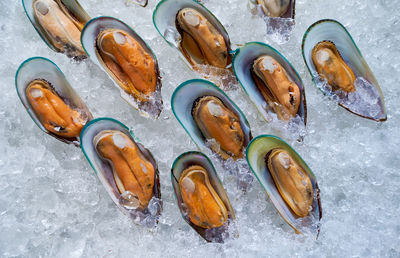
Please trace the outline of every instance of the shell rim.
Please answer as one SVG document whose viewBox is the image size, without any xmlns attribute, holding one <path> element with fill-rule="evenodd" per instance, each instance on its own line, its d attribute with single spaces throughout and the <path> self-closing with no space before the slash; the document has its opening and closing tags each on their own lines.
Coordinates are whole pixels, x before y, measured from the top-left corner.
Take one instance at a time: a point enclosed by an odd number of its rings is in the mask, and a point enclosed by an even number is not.
<svg viewBox="0 0 400 258">
<path fill-rule="evenodd" d="M 370 66 L 366 63 L 365 59 L 353 38 L 345 26 L 338 21 L 333 19 L 322 19 L 315 22 L 309 26 L 303 36 L 301 47 L 302 51 L 303 60 L 312 78 L 313 83 L 315 87 L 319 90 L 325 95 L 327 94 L 321 89 L 317 86 L 317 85 L 315 81 L 315 77 L 314 77 L 310 68 L 307 63 L 306 58 L 304 51 L 304 47 L 305 41 L 309 33 L 313 28 L 321 23 L 330 22 L 334 23 L 341 27 L 346 33 L 349 37 L 355 48 L 360 56 L 364 61 L 367 65 L 368 67 Z M 360 115 L 354 112 L 348 108 L 339 103 L 337 104 L 352 113 L 363 118 L 364 118 L 378 122 L 385 122 L 387 119 L 387 111 L 383 94 L 379 84 L 378 85 L 378 89 L 381 97 L 382 105 L 384 108 L 384 117 L 380 119 L 373 119 L 375 118 Z M 371 70 L 371 72 L 374 76 L 375 78 L 375 76 Z"/>
<path fill-rule="evenodd" d="M 225 92 L 218 87 L 213 83 L 207 80 L 203 79 L 192 79 L 184 82 L 179 85 L 174 91 L 171 97 L 170 104 L 171 102 L 171 108 L 175 117 L 184 129 L 191 139 L 195 144 L 200 151 L 200 147 L 193 138 L 186 127 L 183 125 L 181 121 L 176 114 L 174 105 L 173 105 L 176 95 L 179 90 L 187 85 L 195 82 L 199 82 L 208 84 L 213 87 L 226 97 L 237 110 L 238 110 L 240 118 L 243 118 L 246 125 L 249 129 L 250 137 L 251 135 L 251 128 L 249 123 L 247 119 L 239 107 L 227 96 Z M 250 140 L 248 144 L 250 144 L 251 140 Z"/>
</svg>

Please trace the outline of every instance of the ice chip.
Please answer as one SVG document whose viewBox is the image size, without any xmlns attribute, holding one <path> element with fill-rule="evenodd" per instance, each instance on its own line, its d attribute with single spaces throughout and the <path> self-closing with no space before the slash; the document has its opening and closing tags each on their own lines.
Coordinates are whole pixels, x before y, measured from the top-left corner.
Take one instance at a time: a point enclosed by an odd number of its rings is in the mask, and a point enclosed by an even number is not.
<svg viewBox="0 0 400 258">
<path fill-rule="evenodd" d="M 112 135 L 112 139 L 114 143 L 117 147 L 121 149 L 125 148 L 129 144 L 125 138 L 125 137 L 120 134 L 122 133 L 115 133 Z"/>
<path fill-rule="evenodd" d="M 121 205 L 123 207 L 128 210 L 132 210 L 137 209 L 140 205 L 140 203 L 138 197 L 129 191 L 125 191 L 120 195 L 119 202 Z"/>
<path fill-rule="evenodd" d="M 175 27 L 169 26 L 165 31 L 164 36 L 167 41 L 171 43 L 176 47 L 178 47 L 179 43 L 181 40 L 181 36 L 178 31 L 177 31 Z"/>
</svg>

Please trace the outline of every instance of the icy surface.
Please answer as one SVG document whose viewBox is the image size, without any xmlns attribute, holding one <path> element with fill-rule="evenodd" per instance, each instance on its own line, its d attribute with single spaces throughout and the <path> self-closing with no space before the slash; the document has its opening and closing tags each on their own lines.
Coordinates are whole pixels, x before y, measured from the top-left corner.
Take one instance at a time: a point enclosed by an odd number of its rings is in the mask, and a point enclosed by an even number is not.
<svg viewBox="0 0 400 258">
<path fill-rule="evenodd" d="M 288 42 L 280 45 L 265 36 L 265 23 L 261 18 L 251 15 L 245 0 L 207 0 L 206 5 L 223 23 L 230 35 L 233 47 L 251 41 L 264 41 L 276 48 L 290 61 L 299 73 L 305 85 L 308 110 L 307 133 L 301 143 L 283 134 L 275 126 L 267 125 L 239 85 L 227 93 L 243 111 L 250 123 L 253 135 L 270 134 L 281 136 L 291 144 L 309 165 L 318 179 L 323 209 L 322 226 L 318 241 L 309 236 L 296 235 L 281 218 L 256 180 L 246 194 L 238 189 L 234 175 L 224 171 L 213 158 L 214 163 L 236 213 L 235 232 L 229 232 L 233 239 L 223 244 L 208 244 L 183 220 L 174 198 L 170 177 L 170 170 L 173 160 L 182 152 L 197 149 L 171 112 L 170 101 L 173 90 L 187 79 L 199 78 L 198 74 L 190 70 L 158 33 L 152 23 L 152 13 L 158 1 L 150 0 L 146 9 L 136 5 L 126 5 L 124 0 L 106 1 L 82 0 L 81 4 L 91 16 L 108 15 L 120 18 L 135 29 L 153 49 L 158 58 L 163 83 L 162 92 L 164 108 L 158 120 L 146 119 L 120 97 L 119 92 L 105 73 L 89 60 L 77 62 L 50 50 L 42 41 L 25 15 L 20 1 L 0 1 L 0 57 L 1 94 L 0 99 L 0 154 L 0 256 L 7 257 L 223 257 L 327 257 L 400 257 L 399 197 L 400 105 L 399 97 L 400 65 L 400 33 L 399 1 L 379 0 L 350 1 L 344 0 L 296 0 L 296 24 Z M 14 84 L 15 72 L 21 62 L 32 56 L 45 56 L 56 63 L 96 117 L 105 116 L 116 118 L 132 128 L 135 135 L 153 154 L 159 164 L 163 210 L 158 226 L 152 230 L 136 225 L 116 207 L 79 149 L 71 145 L 67 145 L 45 134 L 34 124 L 18 99 Z M 301 39 L 308 26 L 322 18 L 335 18 L 347 27 L 381 85 L 388 112 L 388 121 L 379 123 L 358 117 L 348 112 L 326 97 L 313 85 L 301 54 Z"/>
</svg>

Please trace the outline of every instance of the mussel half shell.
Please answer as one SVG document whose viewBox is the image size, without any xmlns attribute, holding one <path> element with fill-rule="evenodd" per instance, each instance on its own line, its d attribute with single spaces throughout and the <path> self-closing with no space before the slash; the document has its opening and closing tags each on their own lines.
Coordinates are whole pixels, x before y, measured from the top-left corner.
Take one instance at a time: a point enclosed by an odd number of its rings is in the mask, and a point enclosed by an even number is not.
<svg viewBox="0 0 400 258">
<path fill-rule="evenodd" d="M 270 56 L 273 58 L 285 69 L 288 76 L 299 88 L 301 98 L 299 107 L 296 115 L 299 116 L 305 125 L 307 118 L 307 112 L 304 85 L 298 73 L 285 57 L 280 54 L 277 50 L 266 44 L 259 42 L 250 42 L 239 48 L 236 52 L 233 58 L 233 68 L 236 76 L 242 87 L 267 122 L 271 120 L 271 116 L 268 112 L 274 112 L 268 108 L 268 104 L 258 88 L 252 76 L 252 69 L 254 61 L 259 57 L 265 55 Z"/>
<path fill-rule="evenodd" d="M 33 5 L 36 0 L 22 0 L 22 4 L 24 8 L 25 12 L 29 19 L 32 24 L 44 42 L 53 50 L 57 52 L 61 52 L 53 43 L 50 35 L 46 31 L 39 23 L 35 16 L 34 12 Z M 84 24 L 90 20 L 90 16 L 86 12 L 81 6 L 77 0 L 53 0 L 57 4 L 74 19 L 80 24 Z M 80 58 L 82 53 L 77 54 L 73 52 L 70 53 L 66 52 L 66 54 L 71 56 Z M 82 28 L 78 29 L 81 30 Z"/>
<path fill-rule="evenodd" d="M 173 163 L 171 171 L 171 179 L 179 209 L 184 220 L 202 237 L 209 242 L 223 242 L 229 236 L 227 231 L 231 220 L 235 220 L 235 214 L 228 197 L 217 174 L 213 165 L 206 155 L 200 152 L 191 151 L 181 154 Z M 199 166 L 203 168 L 207 171 L 209 182 L 225 206 L 228 215 L 228 219 L 222 226 L 215 228 L 207 228 L 200 227 L 191 222 L 183 200 L 179 182 L 183 171 L 192 166 Z"/>
<path fill-rule="evenodd" d="M 243 131 L 244 139 L 243 147 L 245 148 L 252 138 L 251 134 L 250 125 L 240 109 L 235 104 L 224 92 L 212 83 L 208 81 L 200 79 L 195 79 L 184 82 L 176 88 L 171 98 L 171 105 L 174 115 L 197 146 L 201 149 L 203 149 L 208 146 L 205 138 L 193 117 L 192 110 L 196 101 L 205 96 L 213 96 L 219 99 L 224 105 L 226 107 L 237 115 L 240 121 L 240 126 Z"/>
<path fill-rule="evenodd" d="M 81 133 L 81 146 L 83 153 L 113 201 L 119 207 L 122 212 L 132 218 L 136 223 L 150 227 L 152 227 L 156 225 L 162 209 L 162 205 L 160 187 L 158 166 L 150 151 L 141 144 L 135 141 L 132 133 L 123 123 L 111 118 L 98 118 L 93 120 L 85 126 Z M 153 165 L 155 173 L 153 186 L 152 197 L 147 207 L 143 208 L 134 207 L 138 203 L 127 192 L 121 193 L 115 180 L 113 169 L 110 163 L 101 158 L 96 150 L 96 146 L 94 146 L 94 140 L 97 135 L 104 131 L 118 131 L 128 136 L 137 147 L 145 158 Z"/>
<path fill-rule="evenodd" d="M 121 97 L 132 106 L 140 111 L 141 115 L 157 119 L 163 107 L 161 92 L 161 79 L 157 59 L 151 49 L 139 35 L 125 23 L 115 18 L 111 17 L 102 16 L 100 17 L 94 18 L 88 22 L 82 30 L 81 41 L 83 47 L 90 59 L 109 75 L 109 77 L 113 80 L 114 84 L 120 91 Z M 132 38 L 147 52 L 146 54 L 150 55 L 154 63 L 156 82 L 155 92 L 148 96 L 146 100 L 140 99 L 133 94 L 129 94 L 122 89 L 127 86 L 120 85 L 121 82 L 107 66 L 102 59 L 102 58 L 98 51 L 97 42 L 98 37 L 104 30 L 116 30 L 122 31 Z"/>
<path fill-rule="evenodd" d="M 146 7 L 148 3 L 148 0 L 127 0 L 127 2 L 133 2 L 133 3 L 138 5 L 142 7 Z"/>
<path fill-rule="evenodd" d="M 336 95 L 338 98 L 338 104 L 347 110 L 359 116 L 377 121 L 385 121 L 387 117 L 383 94 L 377 81 L 350 34 L 342 24 L 334 20 L 320 20 L 309 27 L 304 35 L 302 45 L 302 52 L 304 60 L 316 86 L 326 95 Z M 325 41 L 333 43 L 341 57 L 350 68 L 356 77 L 355 84 L 356 91 L 351 93 L 336 93 L 336 91 L 332 91 L 333 87 L 323 81 L 321 77 L 318 73 L 312 59 L 313 48 L 319 43 Z"/>
<path fill-rule="evenodd" d="M 205 19 L 212 24 L 212 25 L 224 39 L 227 48 L 228 60 L 228 66 L 230 63 L 230 58 L 229 53 L 231 49 L 229 36 L 227 32 L 223 26 L 213 14 L 206 8 L 198 2 L 193 0 L 162 0 L 157 6 L 153 14 L 153 23 L 157 30 L 160 34 L 167 42 L 171 46 L 177 49 L 181 55 L 181 56 L 189 66 L 193 68 L 193 64 L 191 64 L 190 60 L 188 61 L 179 49 L 179 43 L 181 36 L 178 30 L 176 21 L 179 11 L 185 8 L 189 8 L 193 9 L 203 15 Z"/>
<path fill-rule="evenodd" d="M 322 216 L 322 211 L 320 197 L 320 190 L 319 190 L 316 178 L 311 170 L 297 152 L 281 139 L 275 136 L 269 135 L 260 135 L 253 139 L 247 148 L 246 153 L 247 161 L 253 172 L 271 200 L 277 210 L 283 219 L 298 233 L 309 233 L 319 235 L 320 220 Z M 310 211 L 306 217 L 298 217 L 288 205 L 282 197 L 266 164 L 266 158 L 270 152 L 270 150 L 279 149 L 286 151 L 297 164 L 302 167 L 304 171 L 307 175 L 311 182 L 313 190 L 313 199 Z"/>
<path fill-rule="evenodd" d="M 85 123 L 91 120 L 93 117 L 86 105 L 70 85 L 62 72 L 57 65 L 47 58 L 39 57 L 34 57 L 26 60 L 21 64 L 16 73 L 15 80 L 17 93 L 21 101 L 31 118 L 42 131 L 66 143 L 72 143 L 79 147 L 79 137 L 65 138 L 53 133 L 46 129 L 33 109 L 26 94 L 26 89 L 31 82 L 35 80 L 41 80 L 49 84 L 52 89 L 71 109 L 79 112 Z"/>
</svg>

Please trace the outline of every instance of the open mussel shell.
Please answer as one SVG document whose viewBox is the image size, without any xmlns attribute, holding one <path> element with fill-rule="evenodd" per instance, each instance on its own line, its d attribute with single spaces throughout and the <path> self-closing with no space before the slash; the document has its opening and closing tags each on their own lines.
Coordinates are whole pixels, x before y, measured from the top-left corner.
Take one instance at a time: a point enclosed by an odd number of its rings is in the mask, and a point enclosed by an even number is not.
<svg viewBox="0 0 400 258">
<path fill-rule="evenodd" d="M 86 158 L 97 175 L 99 179 L 114 202 L 120 209 L 123 213 L 132 218 L 133 221 L 138 224 L 152 227 L 156 225 L 162 209 L 162 205 L 160 187 L 158 166 L 150 151 L 141 144 L 135 141 L 135 138 L 129 128 L 115 119 L 102 117 L 95 119 L 88 123 L 81 132 L 81 148 Z M 94 138 L 101 132 L 110 130 L 118 131 L 129 137 L 138 148 L 146 159 L 153 165 L 155 173 L 153 191 L 152 190 L 153 195 L 148 205 L 145 209 L 133 208 L 130 206 L 129 199 L 124 197 L 124 193 L 121 194 L 115 181 L 111 165 L 100 157 L 94 145 Z"/>
<path fill-rule="evenodd" d="M 359 116 L 377 121 L 385 121 L 387 117 L 383 94 L 377 81 L 350 34 L 342 24 L 334 20 L 320 20 L 309 27 L 304 35 L 302 45 L 302 52 L 304 60 L 316 86 L 326 95 L 332 95 L 332 92 L 320 86 L 318 82 L 320 78 L 312 59 L 312 52 L 314 48 L 318 43 L 326 41 L 333 43 L 337 49 L 345 63 L 350 67 L 356 78 L 356 93 L 358 92 L 357 81 L 360 81 L 360 87 L 366 99 L 364 104 L 360 101 L 361 95 L 357 96 L 350 92 L 349 96 L 353 95 L 356 100 L 352 101 L 347 100 L 339 95 L 339 105 L 351 112 Z"/>
<path fill-rule="evenodd" d="M 277 0 L 273 1 L 257 0 L 249 0 L 249 4 L 250 11 L 254 14 L 258 14 L 261 16 L 267 16 L 271 17 L 275 18 L 279 17 L 280 18 L 289 18 L 294 19 L 295 17 L 295 0 Z M 271 15 L 271 16 L 268 14 L 268 6 L 264 6 L 263 7 L 262 2 L 266 2 L 266 4 L 276 12 L 275 15 Z M 282 9 L 282 8 L 286 7 L 286 10 Z"/>
<path fill-rule="evenodd" d="M 39 34 L 43 41 L 53 50 L 57 52 L 61 51 L 53 44 L 50 36 L 45 30 L 39 23 L 34 14 L 33 5 L 36 0 L 22 0 L 22 4 L 24 8 L 26 14 L 35 29 Z M 81 6 L 77 0 L 54 0 L 58 5 L 62 5 L 62 9 L 68 12 L 68 14 L 81 24 L 85 24 L 87 22 L 91 19 L 87 13 Z M 72 53 L 65 53 L 74 57 L 82 58 L 80 55 L 76 56 Z"/>
<path fill-rule="evenodd" d="M 171 171 L 171 179 L 179 209 L 184 220 L 202 237 L 209 242 L 223 242 L 229 236 L 228 232 L 228 227 L 231 221 L 235 219 L 235 213 L 230 203 L 229 199 L 212 163 L 207 156 L 200 152 L 191 151 L 181 154 L 173 163 Z M 191 222 L 188 215 L 187 210 L 183 201 L 179 181 L 184 170 L 195 165 L 203 167 L 207 171 L 209 180 L 216 193 L 225 205 L 228 215 L 228 219 L 221 227 L 206 229 L 198 226 Z"/>
<path fill-rule="evenodd" d="M 177 28 L 176 21 L 177 15 L 180 10 L 184 8 L 191 8 L 197 11 L 205 17 L 216 29 L 223 37 L 229 54 L 231 47 L 229 36 L 223 25 L 219 21 L 210 11 L 197 1 L 191 0 L 161 0 L 158 4 L 153 14 L 153 21 L 154 25 L 159 33 L 166 41 L 170 46 L 176 48 L 179 53 L 180 53 L 182 58 L 189 67 L 193 68 L 192 66 L 179 49 L 178 45 L 180 41 L 180 34 Z"/>
<path fill-rule="evenodd" d="M 238 116 L 240 121 L 240 125 L 243 131 L 244 137 L 244 148 L 246 147 L 252 138 L 251 134 L 250 125 L 242 112 L 230 98 L 220 89 L 214 84 L 206 80 L 200 79 L 194 79 L 185 82 L 178 86 L 171 97 L 171 107 L 176 118 L 194 142 L 201 150 L 207 147 L 206 140 L 194 119 L 192 115 L 192 109 L 196 101 L 203 96 L 214 96 L 221 100 L 224 105 Z"/>
<path fill-rule="evenodd" d="M 87 122 L 93 118 L 93 117 L 86 105 L 68 82 L 62 72 L 55 63 L 48 59 L 43 57 L 34 57 L 26 60 L 21 64 L 16 73 L 15 80 L 17 93 L 21 101 L 29 115 L 39 128 L 46 133 L 56 138 L 61 141 L 68 143 L 72 143 L 79 147 L 79 137 L 69 138 L 64 138 L 51 132 L 44 127 L 31 105 L 26 94 L 26 89 L 31 82 L 35 80 L 42 80 L 48 83 L 61 99 L 69 106 L 73 109 L 78 111 L 84 117 Z"/>
<path fill-rule="evenodd" d="M 140 111 L 141 115 L 146 117 L 157 118 L 161 112 L 163 107 L 161 93 L 161 78 L 157 58 L 151 49 L 137 33 L 125 23 L 115 18 L 111 17 L 102 16 L 94 18 L 88 22 L 82 30 L 81 39 L 82 46 L 91 60 L 100 67 L 105 72 L 106 72 L 113 81 L 115 86 L 120 90 L 121 97 L 129 104 Z M 100 33 L 105 30 L 111 29 L 121 30 L 125 32 L 140 44 L 141 47 L 152 57 L 155 67 L 155 71 L 157 79 L 156 90 L 152 94 L 147 101 L 141 101 L 133 96 L 125 92 L 119 84 L 118 80 L 116 77 L 108 68 L 104 63 L 97 49 L 97 39 Z"/>
<path fill-rule="evenodd" d="M 309 233 L 318 235 L 319 232 L 320 220 L 322 216 L 322 209 L 321 207 L 319 190 L 316 178 L 311 170 L 297 152 L 289 145 L 281 139 L 275 136 L 269 135 L 260 135 L 253 139 L 248 146 L 246 152 L 247 161 L 253 172 L 271 200 L 277 210 L 283 219 L 298 233 Z M 308 176 L 311 182 L 313 190 L 313 199 L 311 209 L 306 217 L 299 218 L 287 204 L 281 196 L 268 168 L 265 160 L 268 153 L 272 150 L 277 148 L 282 149 L 287 152 L 296 163 L 302 167 Z"/>
<path fill-rule="evenodd" d="M 265 55 L 271 56 L 273 58 L 284 68 L 292 81 L 299 87 L 301 99 L 297 114 L 306 125 L 307 113 L 305 92 L 303 83 L 298 73 L 285 57 L 280 54 L 277 50 L 266 44 L 259 42 L 249 42 L 237 50 L 232 61 L 234 71 L 236 76 L 242 87 L 267 122 L 271 120 L 271 111 L 266 101 L 260 92 L 251 74 L 251 70 L 254 62 L 258 57 Z"/>
</svg>

